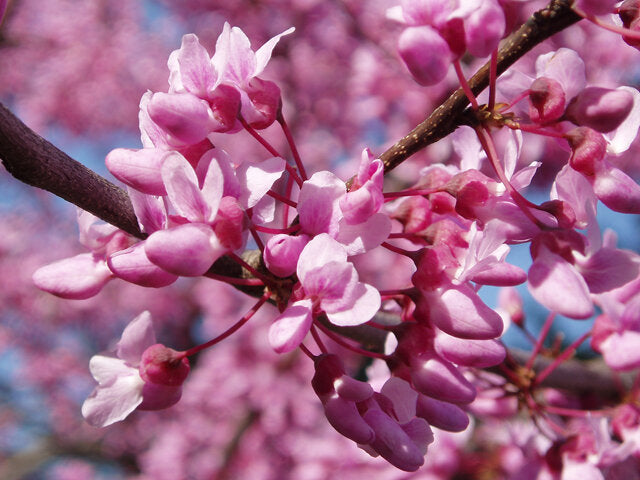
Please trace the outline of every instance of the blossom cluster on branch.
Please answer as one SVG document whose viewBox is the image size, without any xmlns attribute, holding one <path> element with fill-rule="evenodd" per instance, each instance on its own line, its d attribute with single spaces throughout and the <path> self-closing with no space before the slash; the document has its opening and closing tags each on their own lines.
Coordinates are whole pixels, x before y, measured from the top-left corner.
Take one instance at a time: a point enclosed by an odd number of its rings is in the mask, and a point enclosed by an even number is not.
<svg viewBox="0 0 640 480">
<path fill-rule="evenodd" d="M 545 381 L 587 339 L 614 372 L 640 368 L 638 306 L 640 299 L 640 255 L 618 247 L 615 232 L 600 232 L 597 213 L 599 203 L 620 214 L 640 214 L 640 186 L 635 182 L 633 165 L 620 160 L 633 150 L 640 122 L 640 94 L 634 86 L 597 85 L 581 52 L 565 47 L 529 55 L 529 63 L 518 64 L 497 76 L 515 61 L 517 40 L 530 34 L 522 29 L 507 39 L 510 2 L 406 0 L 386 11 L 389 18 L 403 24 L 397 43 L 398 55 L 419 85 L 435 85 L 452 73 L 461 88 L 451 98 L 462 98 L 469 107 L 456 114 L 442 111 L 455 131 L 447 138 L 453 154 L 423 166 L 411 184 L 385 189 L 384 174 L 408 156 L 403 140 L 379 156 L 364 145 L 354 175 L 346 182 L 330 170 L 309 171 L 286 118 L 286 92 L 264 74 L 277 44 L 296 41 L 294 28 L 287 28 L 255 50 L 244 31 L 225 22 L 211 55 L 194 34 L 183 35 L 181 46 L 168 56 L 169 90 L 145 93 L 139 103 L 140 149 L 114 149 L 106 158 L 107 169 L 126 186 L 141 233 L 136 237 L 79 209 L 80 242 L 90 251 L 39 268 L 32 278 L 39 288 L 66 299 L 87 299 L 99 294 L 109 282 L 120 280 L 144 287 L 165 288 L 183 277 L 208 277 L 252 292 L 259 300 L 230 327 L 207 342 L 179 351 L 156 342 L 150 312 L 143 312 L 126 327 L 113 353 L 94 355 L 89 368 L 98 384 L 81 411 L 93 426 L 106 426 L 122 420 L 136 410 L 162 410 L 178 403 L 191 371 L 189 358 L 229 338 L 271 303 L 279 310 L 269 318 L 267 341 L 276 353 L 302 352 L 313 365 L 312 388 L 333 428 L 372 456 L 380 456 L 399 470 L 418 472 L 440 432 L 466 432 L 472 415 L 480 419 L 514 417 L 526 410 L 537 428 L 511 427 L 505 431 L 524 435 L 512 444 L 513 464 L 504 464 L 505 478 L 613 478 L 637 470 L 640 462 L 638 384 L 620 392 L 615 399 L 595 393 L 587 402 L 570 392 L 546 387 Z M 638 2 L 553 1 L 534 15 L 527 28 L 558 20 L 565 27 L 581 16 L 632 47 L 637 45 Z M 595 318 L 594 326 L 571 345 L 553 350 L 554 360 L 540 372 L 533 367 L 557 315 L 579 320 Z M 531 335 L 516 286 L 525 284 L 532 297 L 550 312 L 537 339 Z M 508 324 L 532 337 L 532 353 L 524 364 L 519 363 L 500 340 Z M 473 56 L 490 58 L 483 71 L 490 91 L 484 97 L 464 74 Z M 545 203 L 533 203 L 523 192 L 554 162 Z M 512 245 L 529 243 L 531 263 L 527 271 L 506 261 Z M 501 287 L 499 308 L 488 306 L 481 294 L 483 286 Z M 225 260 L 244 270 L 242 277 L 215 267 Z M 554 145 L 555 160 L 536 153 L 544 141 Z M 247 155 L 246 142 L 254 142 L 263 152 Z M 376 331 L 384 341 L 366 342 L 367 331 Z M 257 260 L 248 260 L 249 250 L 258 250 Z"/>
</svg>

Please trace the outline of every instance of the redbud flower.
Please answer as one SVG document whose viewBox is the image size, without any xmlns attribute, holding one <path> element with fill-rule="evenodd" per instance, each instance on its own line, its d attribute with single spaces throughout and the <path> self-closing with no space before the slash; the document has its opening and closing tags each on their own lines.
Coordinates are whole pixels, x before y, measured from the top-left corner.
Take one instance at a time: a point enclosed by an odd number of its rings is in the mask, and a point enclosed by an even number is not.
<svg viewBox="0 0 640 480">
<path fill-rule="evenodd" d="M 380 308 L 381 301 L 379 292 L 372 286 L 359 281 L 356 269 L 347 259 L 347 253 L 343 246 L 327 234 L 320 234 L 308 243 L 300 254 L 297 266 L 297 273 L 302 289 L 301 299 L 293 303 L 276 319 L 269 332 L 269 341 L 278 353 L 291 351 L 301 343 L 310 327 L 315 311 L 324 311 L 330 321 L 336 325 L 345 326 L 359 325 L 370 320 Z"/>
<path fill-rule="evenodd" d="M 82 405 L 82 414 L 90 425 L 103 427 L 122 420 L 136 409 L 154 410 L 168 408 L 179 401 L 181 394 L 181 386 L 189 371 L 189 365 L 186 357 L 180 358 L 177 352 L 156 343 L 149 311 L 145 311 L 129 323 L 123 332 L 121 338 L 116 347 L 115 354 L 101 354 L 93 356 L 90 361 L 90 370 L 98 385 Z"/>
<path fill-rule="evenodd" d="M 416 81 L 421 85 L 426 86 L 433 85 L 441 81 L 446 75 L 452 60 L 451 52 L 447 43 L 437 31 L 429 26 L 407 27 L 400 36 L 398 43 L 399 54 Z"/>
<path fill-rule="evenodd" d="M 95 216 L 78 208 L 78 222 L 80 230 L 80 242 L 86 247 L 91 249 L 92 253 L 86 253 L 63 259 L 39 268 L 33 275 L 33 281 L 37 287 L 62 298 L 75 299 L 85 299 L 96 295 L 113 276 L 107 265 L 107 257 L 114 252 L 128 248 L 132 243 L 132 238 L 114 226 L 100 222 Z"/>
<path fill-rule="evenodd" d="M 627 118 L 633 106 L 633 97 L 628 91 L 621 89 L 609 89 L 598 87 L 587 87 L 575 97 L 567 108 L 566 115 L 567 119 L 578 125 L 591 127 L 593 129 L 603 133 L 609 132 L 619 127 L 622 122 Z"/>
</svg>

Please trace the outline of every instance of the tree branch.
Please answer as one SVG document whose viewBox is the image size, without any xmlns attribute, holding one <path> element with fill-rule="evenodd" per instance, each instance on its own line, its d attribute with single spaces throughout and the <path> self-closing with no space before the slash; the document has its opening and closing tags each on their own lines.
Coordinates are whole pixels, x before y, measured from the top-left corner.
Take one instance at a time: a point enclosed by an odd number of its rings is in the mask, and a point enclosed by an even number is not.
<svg viewBox="0 0 640 480">
<path fill-rule="evenodd" d="M 129 197 L 126 192 L 70 157 L 29 128 L 4 106 L 0 103 L 0 159 L 9 173 L 22 182 L 48 191 L 70 202 L 129 233 L 139 238 L 145 238 L 138 228 L 138 223 Z"/>
<path fill-rule="evenodd" d="M 536 45 L 582 19 L 570 7 L 573 0 L 553 0 L 543 9 L 534 13 L 530 19 L 504 41 L 498 53 L 498 60 L 497 69 L 498 75 L 502 73 Z M 424 121 L 380 156 L 385 166 L 385 173 L 390 171 L 412 155 L 420 150 L 452 133 L 458 126 L 465 123 L 462 118 L 463 113 L 469 101 L 461 88 L 456 91 Z M 475 96 L 481 93 L 489 84 L 489 61 L 469 80 L 469 85 Z"/>
</svg>

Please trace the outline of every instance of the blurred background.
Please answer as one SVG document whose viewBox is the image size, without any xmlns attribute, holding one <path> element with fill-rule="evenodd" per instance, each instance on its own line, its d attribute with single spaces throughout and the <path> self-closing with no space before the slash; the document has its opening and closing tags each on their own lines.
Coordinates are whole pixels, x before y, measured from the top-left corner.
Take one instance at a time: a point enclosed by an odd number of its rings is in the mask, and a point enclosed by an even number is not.
<svg viewBox="0 0 640 480">
<path fill-rule="evenodd" d="M 228 286 L 207 279 L 183 280 L 157 291 L 114 280 L 92 300 L 63 301 L 36 289 L 30 281 L 36 267 L 83 252 L 78 242 L 75 207 L 45 192 L 21 184 L 0 168 L 0 478 L 5 479 L 301 479 L 339 479 L 461 478 L 478 472 L 480 457 L 462 446 L 470 434 L 440 435 L 423 471 L 413 475 L 399 472 L 380 459 L 372 459 L 330 428 L 309 385 L 313 367 L 296 353 L 277 357 L 267 345 L 265 329 L 274 312 L 263 309 L 240 333 L 196 358 L 180 404 L 164 412 L 136 412 L 121 423 L 99 430 L 84 424 L 79 407 L 95 385 L 87 369 L 90 356 L 111 347 L 129 321 L 144 310 L 151 310 L 158 340 L 180 350 L 223 332 L 246 312 L 254 302 Z M 181 35 L 195 32 L 211 54 L 225 20 L 245 30 L 255 50 L 265 41 L 293 25 L 297 32 L 281 40 L 263 77 L 277 82 L 282 92 L 285 113 L 308 171 L 330 168 L 345 180 L 354 173 L 363 147 L 379 153 L 421 121 L 450 93 L 455 77 L 425 90 L 411 80 L 395 53 L 398 26 L 385 19 L 385 11 L 397 1 L 279 0 L 260 1 L 172 0 L 11 0 L 0 28 L 0 101 L 37 132 L 83 164 L 114 181 L 104 166 L 104 156 L 115 147 L 139 148 L 138 103 L 145 90 L 166 91 L 168 74 L 166 62 L 171 51 L 180 47 Z M 608 56 L 609 70 L 589 73 L 602 84 L 637 84 L 639 61 L 632 48 L 611 59 L 614 37 L 586 27 L 574 27 L 571 35 L 558 40 L 582 48 L 585 38 L 591 38 L 590 60 Z M 409 160 L 388 179 L 391 188 L 414 183 L 422 166 L 456 157 L 449 141 L 442 141 Z M 566 154 L 551 143 L 537 143 L 526 151 L 522 160 L 545 159 L 537 201 L 549 199 L 545 183 L 566 159 Z M 638 250 L 637 220 L 602 211 L 603 225 L 618 230 L 622 247 Z M 234 156 L 264 156 L 258 144 L 221 136 L 216 143 Z M 388 273 L 383 259 L 369 259 L 366 282 L 392 282 L 402 278 L 406 271 Z M 510 26 L 520 23 L 543 2 L 507 2 Z M 562 327 L 568 340 L 590 324 L 567 321 Z M 532 307 L 527 316 L 533 332 L 547 313 Z M 511 261 L 526 268 L 528 253 L 525 247 L 514 250 Z M 511 345 L 528 347 L 525 337 L 515 332 L 506 336 Z M 275 146 L 285 146 L 281 133 L 269 130 L 264 133 Z M 635 149 L 618 161 L 631 168 Z M 487 304 L 496 306 L 496 291 L 487 292 Z M 470 73 L 481 63 L 465 58 Z M 539 51 L 555 48 L 552 42 Z"/>
</svg>

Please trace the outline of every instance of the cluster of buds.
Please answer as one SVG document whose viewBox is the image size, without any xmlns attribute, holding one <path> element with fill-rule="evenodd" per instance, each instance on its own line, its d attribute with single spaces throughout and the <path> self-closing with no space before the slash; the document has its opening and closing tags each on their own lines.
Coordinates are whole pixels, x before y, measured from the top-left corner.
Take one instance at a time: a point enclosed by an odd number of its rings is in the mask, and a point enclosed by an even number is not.
<svg viewBox="0 0 640 480">
<path fill-rule="evenodd" d="M 536 206 L 519 192 L 529 185 L 541 162 L 521 166 L 522 131 L 508 131 L 498 155 L 491 123 L 459 128 L 451 143 L 461 159 L 458 165 L 434 164 L 423 169 L 416 184 L 406 191 L 383 193 L 383 162 L 365 148 L 350 187 L 329 170 L 307 176 L 282 114 L 279 87 L 260 77 L 285 30 L 254 52 L 242 30 L 226 24 L 211 57 L 193 34 L 184 36 L 181 48 L 170 54 L 169 92 L 145 93 L 140 103 L 141 150 L 116 149 L 106 157 L 108 170 L 126 184 L 145 240 L 135 239 L 80 212 L 81 242 L 92 251 L 39 269 L 33 277 L 39 287 L 65 298 L 89 298 L 114 277 L 145 287 L 164 287 L 183 276 L 223 278 L 211 270 L 215 261 L 226 255 L 254 275 L 244 284 L 261 288 L 263 296 L 254 309 L 218 338 L 182 353 L 155 343 L 148 312 L 135 319 L 124 331 L 114 356 L 93 356 L 90 370 L 99 384 L 82 409 L 91 424 L 103 426 L 121 420 L 135 410 L 167 408 L 177 402 L 189 370 L 188 356 L 230 335 L 269 299 L 279 308 L 267 336 L 278 354 L 299 349 L 315 362 L 312 385 L 332 426 L 365 450 L 406 471 L 417 471 L 433 438 L 431 427 L 451 432 L 465 431 L 476 398 L 483 396 L 487 412 L 509 403 L 509 413 L 516 408 L 497 381 L 488 386 L 477 370 L 503 364 L 507 352 L 499 339 L 504 329 L 504 319 L 478 293 L 482 286 L 513 287 L 526 282 L 533 297 L 552 312 L 576 319 L 591 318 L 596 304 L 604 309 L 594 328 L 593 345 L 615 369 L 640 366 L 637 356 L 625 354 L 640 331 L 636 317 L 637 289 L 620 291 L 638 281 L 638 255 L 618 249 L 611 238 L 602 239 L 594 222 L 597 201 L 622 213 L 640 213 L 640 186 L 605 157 L 628 149 L 640 125 L 640 95 L 635 89 L 587 86 L 582 61 L 574 51 L 563 49 L 538 57 L 535 76 L 506 79 L 500 88 L 517 94 L 501 107 L 505 126 L 539 134 L 551 133 L 569 143 L 570 157 L 556 178 L 549 202 Z M 482 57 L 493 52 L 505 31 L 505 15 L 498 1 L 451 2 L 406 0 L 388 15 L 409 25 L 399 38 L 399 53 L 418 82 L 426 85 L 441 81 L 451 61 L 458 61 L 465 51 Z M 382 292 L 373 281 L 362 281 L 354 257 L 382 248 L 413 263 L 406 284 Z M 384 361 L 389 371 L 380 392 L 348 375 L 342 361 L 325 346 L 321 334 L 351 350 Z M 369 352 L 347 343 L 334 331 L 365 324 L 388 333 L 385 353 Z M 252 135 L 269 153 L 262 159 L 237 158 L 215 146 L 217 137 L 242 132 Z M 282 128 L 294 158 L 291 163 L 257 132 L 277 122 Z M 528 272 L 505 261 L 512 244 L 530 242 L 532 262 Z M 242 257 L 250 235 L 260 251 L 264 264 L 248 264 Z M 395 314 L 395 323 L 380 324 L 375 314 L 382 308 Z M 590 15 L 601 14 L 598 5 L 584 1 L 577 5 Z M 316 354 L 304 343 L 310 338 L 320 352 Z M 569 441 L 561 445 L 570 458 Z M 522 315 L 512 320 L 523 328 Z M 527 97 L 527 107 L 516 105 Z"/>
</svg>

